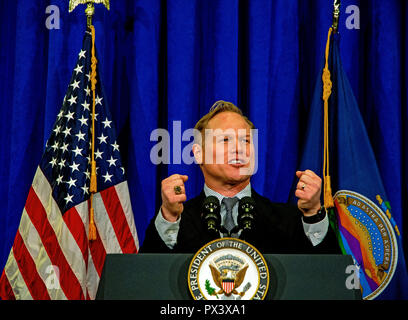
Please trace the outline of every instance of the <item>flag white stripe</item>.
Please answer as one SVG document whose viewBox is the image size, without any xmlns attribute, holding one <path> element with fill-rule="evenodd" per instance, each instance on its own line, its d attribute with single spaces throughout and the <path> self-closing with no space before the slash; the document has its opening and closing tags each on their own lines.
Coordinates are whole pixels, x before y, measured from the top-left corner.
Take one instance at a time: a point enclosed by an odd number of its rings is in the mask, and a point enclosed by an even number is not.
<svg viewBox="0 0 408 320">
<path fill-rule="evenodd" d="M 125 181 L 115 186 L 115 189 L 122 207 L 125 214 L 126 219 L 135 242 L 136 247 L 139 251 L 139 243 L 136 229 L 134 221 L 133 213 L 131 204 L 127 181 Z"/>
<path fill-rule="evenodd" d="M 114 230 L 105 207 L 100 193 L 96 193 L 93 197 L 93 201 L 94 211 L 95 212 L 94 217 L 95 224 L 98 230 L 100 237 L 105 249 L 106 253 L 122 253 L 122 251 Z"/>
<path fill-rule="evenodd" d="M 29 290 L 21 274 L 16 261 L 12 250 L 11 250 L 4 270 L 7 278 L 13 291 L 16 300 L 33 300 Z"/>
<path fill-rule="evenodd" d="M 94 264 L 91 251 L 88 247 L 88 258 L 87 281 L 87 289 L 89 297 L 93 300 L 95 299 L 99 282 L 99 276 Z M 88 237 L 89 230 L 88 225 L 89 227 L 89 211 L 88 202 L 84 201 L 75 207 L 85 227 L 85 231 Z"/>
<path fill-rule="evenodd" d="M 89 213 L 88 202 L 86 201 L 84 201 L 82 202 L 76 206 L 75 207 L 77 211 L 80 218 L 81 218 L 82 222 L 85 227 L 85 231 L 87 232 L 87 237 L 88 235 L 89 229 L 88 231 L 89 221 Z"/>
<path fill-rule="evenodd" d="M 87 281 L 87 289 L 90 299 L 95 299 L 98 286 L 99 282 L 99 276 L 95 268 L 90 249 L 88 247 L 88 258 Z M 85 227 L 85 231 L 88 238 L 89 228 L 89 211 L 88 202 L 84 201 L 75 207 L 81 220 Z"/>
<path fill-rule="evenodd" d="M 94 300 L 96 296 L 97 291 L 99 282 L 100 279 L 96 269 L 95 268 L 91 253 L 89 251 L 88 260 L 88 265 L 87 282 L 88 292 L 90 299 Z"/>
<path fill-rule="evenodd" d="M 37 271 L 39 275 L 45 284 L 49 295 L 51 299 L 63 300 L 67 299 L 64 293 L 60 288 L 59 281 L 58 277 L 52 275 L 52 263 L 43 245 L 40 237 L 36 229 L 32 223 L 25 209 L 24 208 L 19 228 L 20 235 L 24 243 L 36 266 Z M 53 286 L 47 286 L 47 278 L 49 283 L 51 279 Z"/>
<path fill-rule="evenodd" d="M 59 245 L 67 261 L 78 280 L 85 296 L 86 292 L 86 265 L 81 250 L 64 221 L 59 208 L 56 202 L 52 196 L 52 189 L 41 169 L 38 166 L 32 186 L 37 196 L 41 202 L 46 212 L 48 220 L 55 233 L 59 243 Z"/>
</svg>

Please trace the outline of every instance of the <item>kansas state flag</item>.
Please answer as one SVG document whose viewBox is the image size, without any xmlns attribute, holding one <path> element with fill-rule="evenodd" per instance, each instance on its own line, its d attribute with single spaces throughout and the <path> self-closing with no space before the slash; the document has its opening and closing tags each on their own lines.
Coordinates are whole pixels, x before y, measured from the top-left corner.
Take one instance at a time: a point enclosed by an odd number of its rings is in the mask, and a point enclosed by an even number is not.
<svg viewBox="0 0 408 320">
<path fill-rule="evenodd" d="M 339 242 L 344 254 L 351 254 L 359 271 L 359 284 L 364 299 L 408 299 L 408 279 L 400 232 L 392 216 L 392 210 L 387 198 L 371 145 L 355 98 L 341 63 L 339 49 L 339 34 L 331 35 L 330 51 L 328 61 L 332 84 L 332 93 L 329 99 L 329 138 L 330 172 L 332 188 L 334 195 L 334 207 L 332 218 L 332 225 L 337 233 Z M 303 153 L 301 161 L 300 170 L 310 169 L 322 176 L 323 160 L 323 131 L 324 112 L 322 96 L 323 87 L 320 73 L 315 90 L 310 112 L 310 116 Z"/>
</svg>

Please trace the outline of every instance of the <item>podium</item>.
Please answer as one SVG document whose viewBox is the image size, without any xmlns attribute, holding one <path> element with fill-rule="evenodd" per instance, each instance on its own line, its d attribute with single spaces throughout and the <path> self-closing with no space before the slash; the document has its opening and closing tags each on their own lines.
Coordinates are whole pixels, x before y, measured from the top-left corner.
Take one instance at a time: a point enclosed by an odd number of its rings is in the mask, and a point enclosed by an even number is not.
<svg viewBox="0 0 408 320">
<path fill-rule="evenodd" d="M 97 300 L 193 300 L 188 288 L 187 275 L 189 265 L 193 256 L 192 254 L 107 254 L 96 297 Z M 270 278 L 268 291 L 265 300 L 352 300 L 361 299 L 361 292 L 357 289 L 348 289 L 346 285 L 346 279 L 352 275 L 346 272 L 347 266 L 354 265 L 351 256 L 343 255 L 291 255 L 265 254 L 264 257 L 268 265 Z"/>
</svg>

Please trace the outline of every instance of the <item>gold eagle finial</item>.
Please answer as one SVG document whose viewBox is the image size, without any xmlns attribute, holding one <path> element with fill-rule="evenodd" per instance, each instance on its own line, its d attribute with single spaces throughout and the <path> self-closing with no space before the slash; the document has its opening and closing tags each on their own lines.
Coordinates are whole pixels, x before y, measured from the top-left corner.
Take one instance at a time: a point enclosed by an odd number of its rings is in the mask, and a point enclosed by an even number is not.
<svg viewBox="0 0 408 320">
<path fill-rule="evenodd" d="M 102 3 L 109 11 L 110 9 L 110 0 L 70 0 L 69 3 L 69 12 L 71 12 L 80 4 L 86 4 L 91 3 L 93 4 L 98 3 Z"/>
</svg>

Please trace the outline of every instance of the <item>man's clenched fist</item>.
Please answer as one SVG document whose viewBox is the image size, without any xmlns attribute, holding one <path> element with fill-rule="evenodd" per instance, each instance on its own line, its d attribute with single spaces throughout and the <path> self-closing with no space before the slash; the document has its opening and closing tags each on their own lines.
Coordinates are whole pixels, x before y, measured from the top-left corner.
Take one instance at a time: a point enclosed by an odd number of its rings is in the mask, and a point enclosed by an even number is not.
<svg viewBox="0 0 408 320">
<path fill-rule="evenodd" d="M 186 196 L 184 183 L 188 180 L 188 176 L 184 175 L 174 174 L 163 180 L 161 184 L 161 190 L 162 204 L 161 208 L 162 214 L 165 219 L 170 222 L 174 222 L 178 219 L 184 208 L 183 205 L 187 198 Z"/>
<path fill-rule="evenodd" d="M 299 179 L 299 180 L 295 194 L 299 199 L 298 202 L 298 207 L 302 212 L 306 216 L 311 216 L 315 214 L 319 211 L 321 207 L 320 198 L 321 193 L 322 179 L 311 170 L 307 170 L 305 171 L 297 171 L 296 175 Z"/>
</svg>

